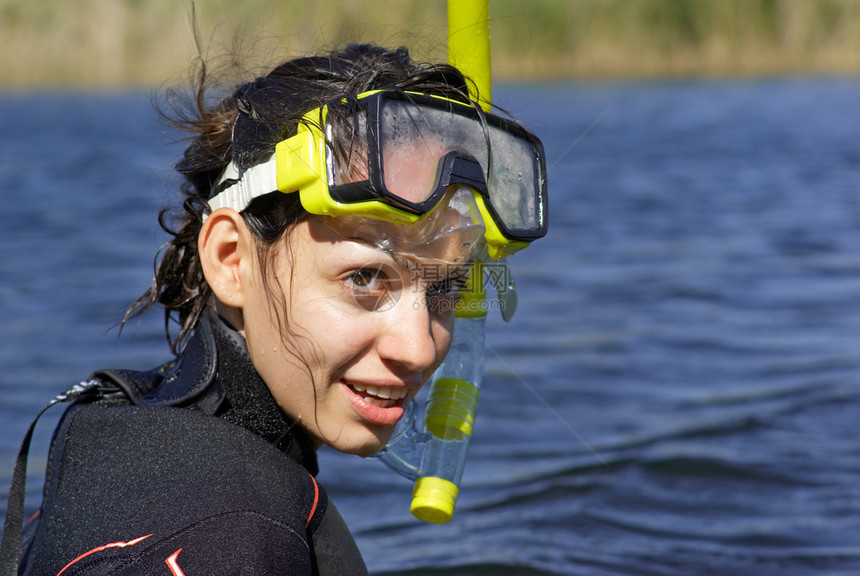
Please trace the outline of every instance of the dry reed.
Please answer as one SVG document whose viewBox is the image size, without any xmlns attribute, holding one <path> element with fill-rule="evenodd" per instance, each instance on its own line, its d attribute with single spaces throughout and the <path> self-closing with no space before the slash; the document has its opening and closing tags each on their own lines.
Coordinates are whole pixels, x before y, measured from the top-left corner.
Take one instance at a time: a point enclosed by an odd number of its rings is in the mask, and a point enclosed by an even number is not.
<svg viewBox="0 0 860 576">
<path fill-rule="evenodd" d="M 494 75 L 497 79 L 540 78 L 748 75 L 809 73 L 860 74 L 860 0 L 491 0 Z M 179 80 L 196 56 L 190 22 L 191 1 L 165 0 L 0 0 L 0 87 L 112 87 L 153 85 Z M 373 41 L 388 45 L 409 45 L 415 57 L 427 60 L 445 59 L 445 0 L 324 0 L 290 2 L 271 0 L 196 0 L 196 11 L 208 56 L 226 55 L 244 62 L 245 72 L 252 72 L 285 57 L 312 53 L 352 41 Z"/>
</svg>

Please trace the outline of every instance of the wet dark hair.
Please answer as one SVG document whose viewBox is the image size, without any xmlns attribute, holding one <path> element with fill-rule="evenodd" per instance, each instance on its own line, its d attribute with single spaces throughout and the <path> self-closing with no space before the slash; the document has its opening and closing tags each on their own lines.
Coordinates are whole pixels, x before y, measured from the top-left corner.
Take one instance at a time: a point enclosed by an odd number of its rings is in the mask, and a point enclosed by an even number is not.
<svg viewBox="0 0 860 576">
<path fill-rule="evenodd" d="M 218 190 L 214 190 L 226 166 L 232 161 L 242 170 L 270 158 L 278 142 L 295 134 L 303 114 L 337 98 L 354 96 L 369 90 L 386 88 L 435 94 L 468 103 L 468 82 L 457 69 L 445 64 L 414 63 L 404 47 L 391 50 L 370 44 L 357 44 L 320 56 L 299 58 L 282 63 L 267 74 L 241 86 L 230 95 L 210 105 L 210 78 L 205 64 L 201 64 L 189 106 L 172 105 L 165 117 L 172 126 L 190 132 L 191 140 L 176 168 L 183 176 L 181 208 L 165 208 L 159 215 L 159 224 L 172 237 L 157 256 L 153 283 L 127 311 L 121 324 L 143 314 L 158 303 L 164 308 L 165 332 L 172 351 L 178 355 L 201 314 L 212 299 L 212 292 L 204 277 L 197 249 L 197 240 L 208 201 Z M 269 249 L 294 226 L 308 216 L 295 194 L 267 194 L 256 199 L 240 214 L 256 240 L 261 263 L 268 262 Z M 171 335 L 171 320 L 179 324 L 178 333 Z"/>
</svg>

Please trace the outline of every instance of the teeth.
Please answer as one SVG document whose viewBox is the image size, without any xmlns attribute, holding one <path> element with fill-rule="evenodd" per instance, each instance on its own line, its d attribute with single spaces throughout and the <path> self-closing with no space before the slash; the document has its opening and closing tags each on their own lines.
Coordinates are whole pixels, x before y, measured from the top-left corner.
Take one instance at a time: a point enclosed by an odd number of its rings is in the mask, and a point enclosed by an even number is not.
<svg viewBox="0 0 860 576">
<path fill-rule="evenodd" d="M 404 398 L 407 394 L 407 389 L 402 387 L 397 388 L 380 386 L 369 385 L 351 384 L 352 388 L 359 392 L 365 392 L 369 395 L 384 399 L 398 400 Z"/>
<path fill-rule="evenodd" d="M 385 399 L 389 399 L 389 391 L 388 389 L 370 385 L 371 386 L 367 386 L 367 393 L 370 395 Z"/>
</svg>

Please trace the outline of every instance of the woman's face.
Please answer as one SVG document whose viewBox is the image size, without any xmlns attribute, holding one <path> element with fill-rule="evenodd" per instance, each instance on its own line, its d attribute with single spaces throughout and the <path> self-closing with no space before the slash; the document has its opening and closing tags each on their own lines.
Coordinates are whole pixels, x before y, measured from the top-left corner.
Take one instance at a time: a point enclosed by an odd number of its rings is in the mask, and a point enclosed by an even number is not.
<svg viewBox="0 0 860 576">
<path fill-rule="evenodd" d="M 302 424 L 317 445 L 327 444 L 340 451 L 365 456 L 380 450 L 389 439 L 408 402 L 443 360 L 451 341 L 457 292 L 452 287 L 462 284 L 464 267 L 441 263 L 448 255 L 444 246 L 436 249 L 435 259 L 406 256 L 382 250 L 360 239 L 346 239 L 319 218 L 313 217 L 300 223 L 277 249 L 268 282 L 271 296 L 258 274 L 253 296 L 243 308 L 244 331 L 252 361 L 283 411 Z"/>
</svg>

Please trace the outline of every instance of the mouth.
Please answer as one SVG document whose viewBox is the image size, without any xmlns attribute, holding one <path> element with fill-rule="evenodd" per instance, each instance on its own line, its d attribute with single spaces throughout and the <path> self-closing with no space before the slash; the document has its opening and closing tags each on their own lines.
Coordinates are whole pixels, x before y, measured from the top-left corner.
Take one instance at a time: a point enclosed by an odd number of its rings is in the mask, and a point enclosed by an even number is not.
<svg viewBox="0 0 860 576">
<path fill-rule="evenodd" d="M 358 394 L 363 397 L 365 401 L 381 408 L 390 408 L 407 396 L 408 390 L 402 387 L 398 388 L 392 387 L 368 385 L 356 384 L 349 385 L 349 387 Z"/>
<path fill-rule="evenodd" d="M 410 389 L 402 386 L 386 386 L 357 383 L 350 383 L 342 381 L 347 396 L 356 412 L 365 420 L 372 424 L 382 426 L 390 426 L 396 424 L 403 415 L 405 400 L 409 394 Z"/>
</svg>

